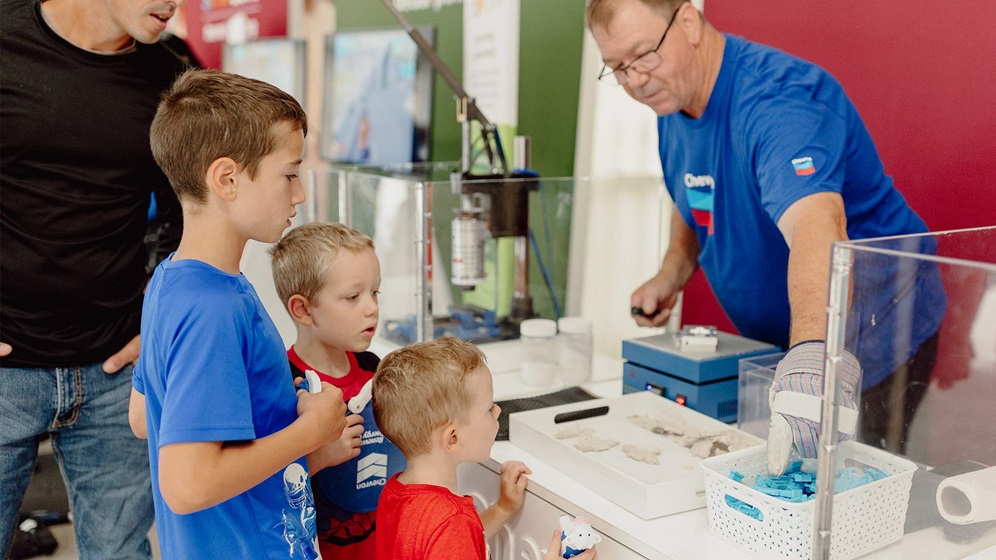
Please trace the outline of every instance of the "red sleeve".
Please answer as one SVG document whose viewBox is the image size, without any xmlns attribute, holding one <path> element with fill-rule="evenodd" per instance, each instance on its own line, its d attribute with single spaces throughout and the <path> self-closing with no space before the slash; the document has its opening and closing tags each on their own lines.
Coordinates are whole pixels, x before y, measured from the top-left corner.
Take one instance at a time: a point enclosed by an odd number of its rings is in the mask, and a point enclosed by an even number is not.
<svg viewBox="0 0 996 560">
<path fill-rule="evenodd" d="M 435 560 L 486 560 L 486 547 L 483 529 L 480 519 L 475 516 L 461 513 L 451 517 L 437 527 L 429 542 L 426 552 L 426 557 Z"/>
</svg>

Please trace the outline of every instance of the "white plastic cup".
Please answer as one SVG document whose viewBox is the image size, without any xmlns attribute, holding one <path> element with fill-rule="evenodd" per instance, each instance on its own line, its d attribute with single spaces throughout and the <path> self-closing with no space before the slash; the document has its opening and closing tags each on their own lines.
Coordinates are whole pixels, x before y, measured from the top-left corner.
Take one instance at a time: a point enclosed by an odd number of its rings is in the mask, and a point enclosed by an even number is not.
<svg viewBox="0 0 996 560">
<path fill-rule="evenodd" d="M 547 319 L 529 319 L 520 322 L 520 336 L 523 352 L 523 358 L 520 379 L 524 384 L 535 387 L 546 387 L 554 383 L 557 372 L 557 356 L 556 345 L 557 325 L 555 321 Z"/>
<path fill-rule="evenodd" d="M 561 378 L 567 386 L 581 385 L 591 380 L 592 376 L 593 346 L 592 324 L 589 320 L 579 317 L 564 317 L 558 320 L 558 367 Z"/>
</svg>

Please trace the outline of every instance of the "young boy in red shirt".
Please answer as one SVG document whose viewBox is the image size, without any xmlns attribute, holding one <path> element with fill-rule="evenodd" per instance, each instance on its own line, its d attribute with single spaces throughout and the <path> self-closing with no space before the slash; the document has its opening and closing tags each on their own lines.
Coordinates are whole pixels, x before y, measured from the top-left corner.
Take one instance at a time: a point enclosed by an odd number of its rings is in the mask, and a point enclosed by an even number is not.
<svg viewBox="0 0 996 560">
<path fill-rule="evenodd" d="M 378 367 L 373 386 L 374 415 L 383 433 L 401 449 L 408 461 L 407 470 L 391 478 L 382 492 L 378 508 L 377 557 L 384 560 L 464 560 L 489 558 L 487 543 L 523 504 L 529 470 L 522 462 L 510 461 L 501 466 L 499 500 L 478 515 L 471 497 L 460 495 L 457 486 L 457 468 L 461 463 L 487 461 L 497 433 L 500 407 L 493 402 L 493 381 L 482 352 L 474 345 L 457 339 L 445 338 L 415 344 L 389 353 Z M 553 535 L 545 560 L 559 559 L 560 531 Z M 581 560 L 598 558 L 593 548 L 575 557 Z"/>
</svg>

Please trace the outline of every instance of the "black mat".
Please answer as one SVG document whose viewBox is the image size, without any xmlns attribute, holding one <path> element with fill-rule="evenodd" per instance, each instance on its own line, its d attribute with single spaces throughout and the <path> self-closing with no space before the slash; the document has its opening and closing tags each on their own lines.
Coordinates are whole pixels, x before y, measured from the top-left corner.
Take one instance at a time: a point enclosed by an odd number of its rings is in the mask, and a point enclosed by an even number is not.
<svg viewBox="0 0 996 560">
<path fill-rule="evenodd" d="M 496 437 L 496 441 L 507 441 L 509 437 L 509 414 L 513 413 L 590 400 L 598 398 L 579 387 L 572 387 L 558 391 L 531 397 L 496 402 L 501 408 L 499 419 L 499 430 Z"/>
</svg>

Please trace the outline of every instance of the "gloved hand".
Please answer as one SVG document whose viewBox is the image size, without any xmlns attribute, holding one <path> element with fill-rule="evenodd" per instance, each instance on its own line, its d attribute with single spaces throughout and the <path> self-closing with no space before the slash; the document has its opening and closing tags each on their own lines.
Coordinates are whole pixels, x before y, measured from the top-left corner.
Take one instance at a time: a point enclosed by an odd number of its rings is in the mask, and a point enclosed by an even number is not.
<svg viewBox="0 0 996 560">
<path fill-rule="evenodd" d="M 767 447 L 767 464 L 769 475 L 780 475 L 784 472 L 794 446 L 803 458 L 815 458 L 817 454 L 824 379 L 825 342 L 821 341 L 807 341 L 792 346 L 778 365 L 769 394 L 772 415 Z M 856 392 L 860 386 L 861 370 L 856 358 L 850 352 L 844 352 L 844 359 L 839 373 L 842 390 L 839 403 L 838 428 L 842 440 L 848 439 L 854 434 L 857 418 Z"/>
</svg>

